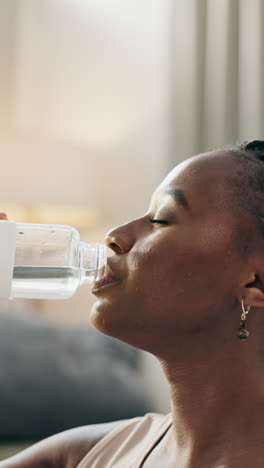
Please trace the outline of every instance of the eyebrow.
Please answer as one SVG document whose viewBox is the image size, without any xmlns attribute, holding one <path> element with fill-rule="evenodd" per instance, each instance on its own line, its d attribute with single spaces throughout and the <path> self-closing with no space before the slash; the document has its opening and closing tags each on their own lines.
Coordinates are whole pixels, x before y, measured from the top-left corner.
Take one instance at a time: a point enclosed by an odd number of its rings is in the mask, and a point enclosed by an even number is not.
<svg viewBox="0 0 264 468">
<path fill-rule="evenodd" d="M 170 195 L 185 209 L 190 210 L 190 207 L 183 190 L 179 189 L 172 189 L 174 190 L 169 190 L 162 193 Z"/>
</svg>

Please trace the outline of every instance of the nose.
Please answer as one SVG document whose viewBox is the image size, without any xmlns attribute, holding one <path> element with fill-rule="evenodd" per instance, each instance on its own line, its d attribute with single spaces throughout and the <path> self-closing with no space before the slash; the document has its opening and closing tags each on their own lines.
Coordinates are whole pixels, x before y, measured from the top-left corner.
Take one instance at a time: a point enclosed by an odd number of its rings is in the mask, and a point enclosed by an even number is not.
<svg viewBox="0 0 264 468">
<path fill-rule="evenodd" d="M 105 239 L 106 246 L 113 250 L 116 254 L 122 254 L 126 253 L 131 250 L 131 249 L 134 244 L 135 240 L 132 231 L 128 228 L 128 224 L 117 227 L 111 230 L 106 234 Z"/>
</svg>

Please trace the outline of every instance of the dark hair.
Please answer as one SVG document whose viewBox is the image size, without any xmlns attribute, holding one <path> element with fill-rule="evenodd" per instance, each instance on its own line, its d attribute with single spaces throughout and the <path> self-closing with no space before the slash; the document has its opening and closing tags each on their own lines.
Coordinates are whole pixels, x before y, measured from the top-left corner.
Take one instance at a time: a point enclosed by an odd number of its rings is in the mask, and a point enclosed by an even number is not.
<svg viewBox="0 0 264 468">
<path fill-rule="evenodd" d="M 257 227 L 264 240 L 264 140 L 252 140 L 233 146 L 226 147 L 226 150 L 241 160 L 247 162 L 246 167 L 244 164 L 242 171 L 240 167 L 239 174 L 243 178 L 239 177 L 241 186 L 239 190 L 239 204 L 243 206 L 255 219 Z"/>
<path fill-rule="evenodd" d="M 253 140 L 249 142 L 246 141 L 243 143 L 236 146 L 236 147 L 240 152 L 241 150 L 241 156 L 262 161 L 264 161 L 264 140 Z"/>
</svg>

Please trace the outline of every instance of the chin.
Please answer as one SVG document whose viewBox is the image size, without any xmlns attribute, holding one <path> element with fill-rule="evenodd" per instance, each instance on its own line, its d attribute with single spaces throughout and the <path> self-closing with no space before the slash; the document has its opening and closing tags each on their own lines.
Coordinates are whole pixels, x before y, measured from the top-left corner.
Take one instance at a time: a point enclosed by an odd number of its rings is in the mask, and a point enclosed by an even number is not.
<svg viewBox="0 0 264 468">
<path fill-rule="evenodd" d="M 106 305 L 104 302 L 98 301 L 92 306 L 90 313 L 90 317 L 92 325 L 99 331 L 107 335 L 118 338 L 123 327 L 122 326 L 121 321 L 116 312 L 116 308 L 115 308 L 115 313 L 111 313 L 109 304 Z M 123 321 L 123 316 L 122 319 Z"/>
<path fill-rule="evenodd" d="M 116 307 L 114 307 L 115 313 L 111 313 L 108 306 L 108 310 L 106 310 L 105 304 L 96 302 L 92 307 L 90 313 L 91 324 L 100 332 L 119 340 L 131 346 L 153 353 L 154 348 L 153 337 L 149 335 L 145 327 L 143 327 L 141 322 L 135 321 L 128 320 L 128 317 L 134 317 L 134 313 L 125 314 L 123 310 L 116 313 Z"/>
<path fill-rule="evenodd" d="M 106 304 L 97 301 L 92 307 L 90 313 L 90 317 L 92 325 L 99 331 L 104 334 L 112 337 L 131 345 L 134 345 L 129 338 L 129 335 L 134 335 L 133 326 L 127 319 L 123 311 L 118 313 L 116 307 L 113 307 L 114 310 L 111 311 L 109 305 L 106 308 Z"/>
<path fill-rule="evenodd" d="M 106 327 L 106 319 L 105 321 L 103 312 L 101 312 L 99 307 L 97 307 L 97 303 L 95 303 L 92 307 L 90 311 L 90 319 L 93 326 L 99 331 L 105 334 L 109 334 Z"/>
</svg>

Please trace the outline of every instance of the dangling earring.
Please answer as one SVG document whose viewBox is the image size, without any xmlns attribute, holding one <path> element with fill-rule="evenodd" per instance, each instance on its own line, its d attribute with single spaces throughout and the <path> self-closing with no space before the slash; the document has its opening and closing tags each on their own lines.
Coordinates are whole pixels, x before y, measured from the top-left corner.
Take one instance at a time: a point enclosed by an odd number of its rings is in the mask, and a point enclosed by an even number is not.
<svg viewBox="0 0 264 468">
<path fill-rule="evenodd" d="M 241 316 L 240 328 L 238 329 L 237 336 L 241 339 L 247 339 L 249 335 L 249 331 L 246 329 L 247 323 L 245 320 L 248 313 L 251 307 L 249 305 L 245 311 L 244 304 L 244 299 L 242 299 L 242 308 L 243 312 Z"/>
</svg>

